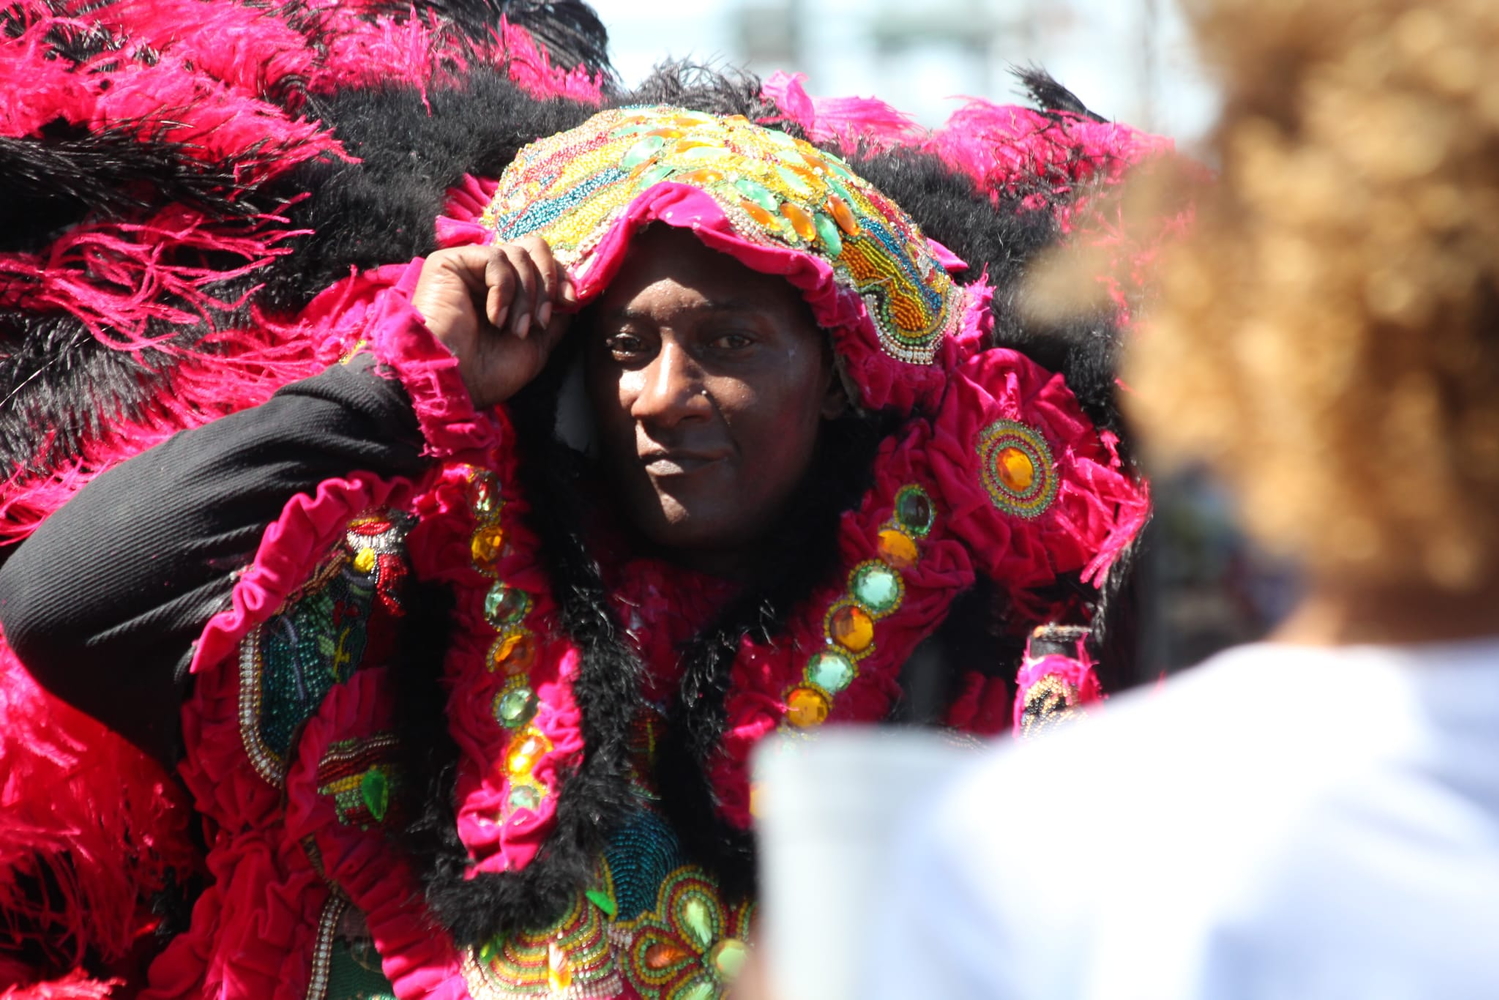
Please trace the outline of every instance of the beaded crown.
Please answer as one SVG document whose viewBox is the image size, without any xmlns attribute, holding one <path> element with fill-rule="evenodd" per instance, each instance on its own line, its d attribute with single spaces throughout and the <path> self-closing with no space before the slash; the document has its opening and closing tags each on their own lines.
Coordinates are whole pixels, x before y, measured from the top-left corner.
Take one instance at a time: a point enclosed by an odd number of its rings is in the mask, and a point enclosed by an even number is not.
<svg viewBox="0 0 1499 1000">
<path fill-rule="evenodd" d="M 633 203 L 662 184 L 685 185 L 707 194 L 721 211 L 731 234 L 746 243 L 812 255 L 829 264 L 839 289 L 860 298 L 882 352 L 899 362 L 932 365 L 944 337 L 957 330 L 963 307 L 963 295 L 914 221 L 889 199 L 853 173 L 842 159 L 782 132 L 758 126 L 742 116 L 720 117 L 661 105 L 604 111 L 578 127 L 525 146 L 504 173 L 481 223 L 503 242 L 534 234 L 545 237 L 559 261 L 576 273 L 587 273 L 604 239 Z"/>
</svg>

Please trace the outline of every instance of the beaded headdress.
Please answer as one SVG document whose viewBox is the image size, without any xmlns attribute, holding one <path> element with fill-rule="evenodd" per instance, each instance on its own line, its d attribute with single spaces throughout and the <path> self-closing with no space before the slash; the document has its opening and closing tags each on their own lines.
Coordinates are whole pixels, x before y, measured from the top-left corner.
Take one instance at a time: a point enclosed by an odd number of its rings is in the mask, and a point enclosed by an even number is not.
<svg viewBox="0 0 1499 1000">
<path fill-rule="evenodd" d="M 743 116 L 721 117 L 669 107 L 639 107 L 604 111 L 581 126 L 526 146 L 504 173 L 480 223 L 500 242 L 540 234 L 571 273 L 582 299 L 598 293 L 617 270 L 630 235 L 651 221 L 692 228 L 707 246 L 729 253 L 754 270 L 783 275 L 803 292 L 819 324 L 829 331 L 864 406 L 908 408 L 939 383 L 944 347 L 963 321 L 966 297 L 947 272 L 962 263 L 926 238 L 908 215 L 836 156 L 782 132 L 756 125 Z"/>
</svg>

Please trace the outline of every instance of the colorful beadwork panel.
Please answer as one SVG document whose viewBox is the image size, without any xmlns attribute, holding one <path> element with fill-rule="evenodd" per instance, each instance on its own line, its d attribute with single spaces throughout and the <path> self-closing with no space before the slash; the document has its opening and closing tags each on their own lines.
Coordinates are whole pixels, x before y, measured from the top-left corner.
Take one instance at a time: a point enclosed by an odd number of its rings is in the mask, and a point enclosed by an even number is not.
<svg viewBox="0 0 1499 1000">
<path fill-rule="evenodd" d="M 344 536 L 300 591 L 289 598 L 277 613 L 249 633 L 240 648 L 240 731 L 249 757 L 260 774 L 275 785 L 282 782 L 296 735 L 333 686 L 348 679 L 354 670 L 385 655 L 392 640 L 391 620 L 401 614 L 399 591 L 408 571 L 404 545 L 411 518 L 398 510 L 364 514 L 349 522 Z"/>
<path fill-rule="evenodd" d="M 913 220 L 875 188 L 856 176 L 840 158 L 779 131 L 755 125 L 742 116 L 722 118 L 665 106 L 604 111 L 579 127 L 525 147 L 504 174 L 481 223 L 503 242 L 534 234 L 545 237 L 560 261 L 571 268 L 584 264 L 628 206 L 641 194 L 661 183 L 687 185 L 711 196 L 741 240 L 812 254 L 831 264 L 837 283 L 861 297 L 883 351 L 900 362 L 931 365 L 942 338 L 957 326 L 963 297 Z"/>
</svg>

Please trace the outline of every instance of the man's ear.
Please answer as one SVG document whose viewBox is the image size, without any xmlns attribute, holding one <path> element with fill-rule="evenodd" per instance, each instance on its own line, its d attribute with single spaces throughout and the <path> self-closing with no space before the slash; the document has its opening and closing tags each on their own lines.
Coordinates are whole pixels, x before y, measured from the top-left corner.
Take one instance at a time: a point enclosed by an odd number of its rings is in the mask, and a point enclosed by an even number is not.
<svg viewBox="0 0 1499 1000">
<path fill-rule="evenodd" d="M 834 420 L 844 415 L 850 407 L 850 401 L 839 374 L 834 370 L 830 375 L 819 412 L 824 420 Z"/>
</svg>

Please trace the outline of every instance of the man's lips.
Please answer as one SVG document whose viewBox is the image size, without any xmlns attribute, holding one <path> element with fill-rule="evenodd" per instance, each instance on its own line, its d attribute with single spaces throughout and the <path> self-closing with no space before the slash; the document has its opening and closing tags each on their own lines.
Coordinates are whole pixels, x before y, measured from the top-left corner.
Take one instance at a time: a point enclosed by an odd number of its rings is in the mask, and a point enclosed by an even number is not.
<svg viewBox="0 0 1499 1000">
<path fill-rule="evenodd" d="M 728 457 L 728 450 L 682 450 L 674 449 L 650 451 L 640 456 L 640 461 L 646 472 L 653 477 L 658 478 L 689 475 L 708 467 Z"/>
</svg>

